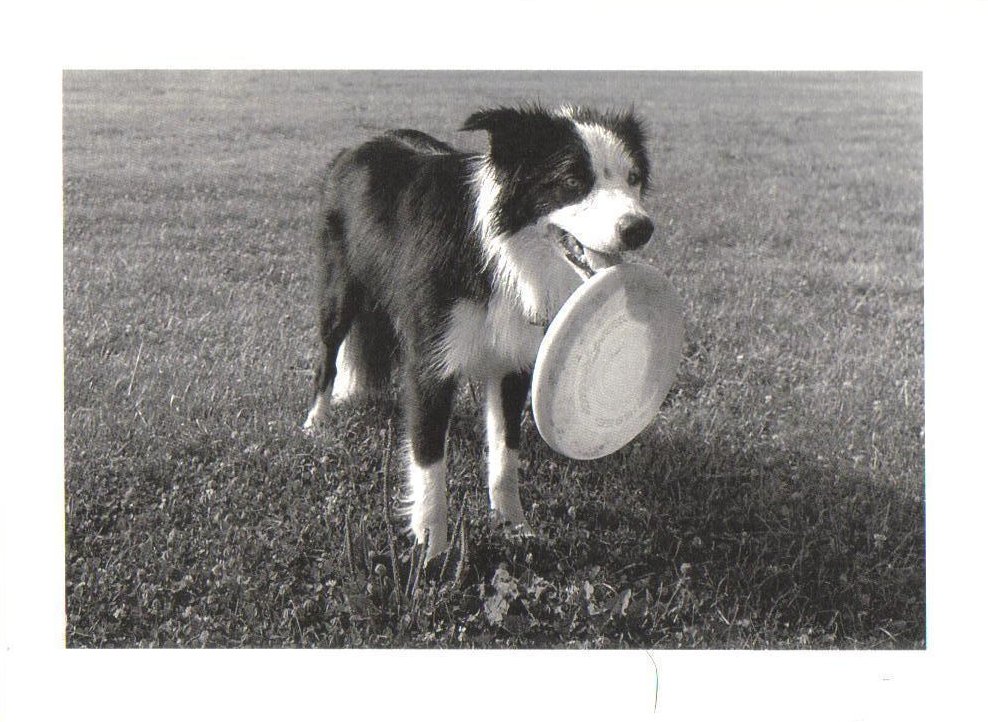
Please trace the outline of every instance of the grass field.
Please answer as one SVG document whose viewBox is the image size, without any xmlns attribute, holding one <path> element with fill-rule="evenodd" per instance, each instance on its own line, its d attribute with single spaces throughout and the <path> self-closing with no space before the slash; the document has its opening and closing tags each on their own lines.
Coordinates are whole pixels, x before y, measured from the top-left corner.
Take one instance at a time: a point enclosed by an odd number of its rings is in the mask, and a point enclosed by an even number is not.
<svg viewBox="0 0 988 722">
<path fill-rule="evenodd" d="M 919 74 L 725 74 L 68 72 L 64 77 L 64 278 L 67 645 L 77 647 L 176 646 L 920 648 L 925 645 L 922 92 Z M 467 148 L 481 150 L 484 138 L 455 130 L 477 106 L 535 100 L 636 107 L 650 125 L 655 189 L 648 201 L 659 230 L 644 255 L 666 271 L 686 302 L 687 344 L 679 378 L 657 422 L 626 449 L 596 462 L 572 462 L 548 450 L 526 417 L 522 495 L 538 537 L 514 542 L 493 531 L 486 516 L 481 417 L 469 391 L 460 398 L 450 440 L 451 512 L 461 521 L 445 568 L 421 571 L 393 515 L 399 484 L 401 419 L 390 404 L 346 409 L 317 437 L 302 434 L 316 352 L 310 259 L 318 174 L 333 151 L 389 127 L 418 127 Z"/>
</svg>

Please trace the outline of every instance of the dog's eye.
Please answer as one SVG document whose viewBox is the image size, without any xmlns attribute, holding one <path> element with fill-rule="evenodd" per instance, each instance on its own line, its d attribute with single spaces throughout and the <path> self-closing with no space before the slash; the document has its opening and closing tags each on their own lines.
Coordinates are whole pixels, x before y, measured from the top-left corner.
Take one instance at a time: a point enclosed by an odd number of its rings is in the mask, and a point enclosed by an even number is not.
<svg viewBox="0 0 988 722">
<path fill-rule="evenodd" d="M 582 182 L 577 176 L 566 176 L 563 182 L 564 187 L 570 190 L 578 190 L 582 188 Z"/>
<path fill-rule="evenodd" d="M 627 181 L 630 186 L 636 186 L 640 185 L 642 180 L 639 172 L 635 170 L 631 170 L 628 175 Z"/>
</svg>

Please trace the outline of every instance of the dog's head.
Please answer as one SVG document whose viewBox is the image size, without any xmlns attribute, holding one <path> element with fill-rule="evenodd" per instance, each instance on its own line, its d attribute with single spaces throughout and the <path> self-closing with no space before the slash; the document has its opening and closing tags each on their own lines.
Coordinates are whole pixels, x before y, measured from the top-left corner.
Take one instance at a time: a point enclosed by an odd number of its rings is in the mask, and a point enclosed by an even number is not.
<svg viewBox="0 0 988 722">
<path fill-rule="evenodd" d="M 653 224 L 642 207 L 642 196 L 649 184 L 649 166 L 642 125 L 632 113 L 601 113 L 580 107 L 549 111 L 539 108 L 500 108 L 476 112 L 464 123 L 463 130 L 486 130 L 490 136 L 489 169 L 497 190 L 496 202 L 488 210 L 495 233 L 514 234 L 529 226 L 543 225 L 562 255 L 581 273 L 587 274 L 616 263 L 621 252 L 643 246 L 652 236 Z"/>
</svg>

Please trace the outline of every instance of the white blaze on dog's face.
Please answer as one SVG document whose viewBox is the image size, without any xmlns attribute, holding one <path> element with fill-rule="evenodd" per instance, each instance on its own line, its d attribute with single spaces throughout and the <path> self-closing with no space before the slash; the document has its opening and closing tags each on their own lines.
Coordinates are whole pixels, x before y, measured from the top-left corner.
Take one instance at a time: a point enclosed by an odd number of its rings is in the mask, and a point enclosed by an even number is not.
<svg viewBox="0 0 988 722">
<path fill-rule="evenodd" d="M 586 147 L 593 175 L 593 183 L 588 193 L 580 200 L 553 211 L 547 218 L 550 223 L 574 237 L 586 250 L 609 256 L 639 245 L 651 235 L 651 224 L 641 203 L 642 183 L 643 179 L 628 148 L 616 134 L 601 125 L 576 122 L 576 127 Z M 626 229 L 636 223 L 642 224 L 637 237 L 628 242 Z"/>
</svg>

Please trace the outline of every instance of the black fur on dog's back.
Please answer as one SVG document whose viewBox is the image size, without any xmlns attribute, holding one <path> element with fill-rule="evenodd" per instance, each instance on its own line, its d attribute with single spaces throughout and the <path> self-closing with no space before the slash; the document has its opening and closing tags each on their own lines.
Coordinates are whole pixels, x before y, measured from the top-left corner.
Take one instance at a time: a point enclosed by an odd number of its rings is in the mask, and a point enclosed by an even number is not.
<svg viewBox="0 0 988 722">
<path fill-rule="evenodd" d="M 386 383 L 399 354 L 418 361 L 423 368 L 428 365 L 431 348 L 402 348 L 417 339 L 432 343 L 456 299 L 469 298 L 483 302 L 491 294 L 491 280 L 485 269 L 474 234 L 473 200 L 464 181 L 470 174 L 470 157 L 420 131 L 398 130 L 337 154 L 325 173 L 317 244 L 320 335 L 326 348 L 338 347 L 351 328 L 352 358 L 362 360 L 365 379 L 374 387 Z M 324 357 L 317 376 L 316 394 L 331 386 L 334 373 Z"/>
</svg>

